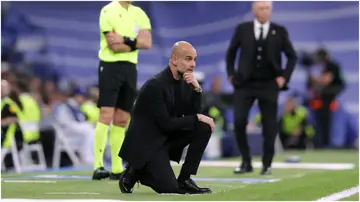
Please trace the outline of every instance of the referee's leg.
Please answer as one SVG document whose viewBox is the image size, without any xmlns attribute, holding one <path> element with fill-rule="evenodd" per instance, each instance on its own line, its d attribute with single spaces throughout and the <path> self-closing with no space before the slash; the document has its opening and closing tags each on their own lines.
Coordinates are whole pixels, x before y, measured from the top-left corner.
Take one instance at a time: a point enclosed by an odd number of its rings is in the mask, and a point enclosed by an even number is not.
<svg viewBox="0 0 360 202">
<path fill-rule="evenodd" d="M 122 64 L 122 70 L 124 77 L 124 82 L 120 88 L 117 99 L 115 112 L 113 120 L 113 123 L 110 134 L 110 144 L 112 164 L 112 171 L 110 177 L 110 179 L 116 180 L 120 179 L 120 175 L 124 170 L 121 157 L 118 155 L 122 145 L 125 138 L 125 133 L 126 129 L 130 116 L 130 112 L 133 106 L 136 94 L 137 72 L 135 64 L 124 62 Z"/>
<path fill-rule="evenodd" d="M 109 126 L 113 120 L 118 93 L 121 86 L 121 75 L 117 72 L 119 68 L 117 63 L 110 63 L 101 61 L 99 65 L 98 72 L 99 98 L 98 102 L 98 106 L 100 109 L 99 121 L 97 122 L 95 131 L 94 150 L 94 171 L 92 179 L 94 180 L 98 180 L 110 177 L 110 173 L 104 169 L 103 158 L 108 136 Z"/>
</svg>

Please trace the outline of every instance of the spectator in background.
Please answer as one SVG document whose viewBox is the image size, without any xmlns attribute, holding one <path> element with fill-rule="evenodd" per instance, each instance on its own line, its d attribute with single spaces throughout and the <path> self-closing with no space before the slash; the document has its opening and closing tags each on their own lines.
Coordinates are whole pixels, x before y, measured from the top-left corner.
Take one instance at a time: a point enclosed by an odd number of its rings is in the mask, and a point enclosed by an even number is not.
<svg viewBox="0 0 360 202">
<path fill-rule="evenodd" d="M 325 147 L 329 145 L 330 131 L 331 123 L 332 115 L 331 117 L 332 110 L 335 110 L 336 106 L 336 97 L 344 90 L 345 86 L 345 82 L 342 76 L 341 70 L 339 64 L 330 58 L 328 52 L 324 49 L 319 49 L 315 55 L 316 61 L 322 68 L 320 75 L 319 77 L 310 76 L 310 89 L 311 93 L 310 106 L 315 112 L 316 122 L 319 127 L 318 128 L 319 133 L 316 134 L 314 142 L 314 148 L 321 148 Z"/>
<path fill-rule="evenodd" d="M 87 118 L 87 121 L 96 126 L 96 124 L 99 119 L 99 109 L 96 104 L 96 100 L 98 96 L 97 97 L 98 94 L 95 89 L 94 88 L 90 88 L 87 92 L 84 91 L 78 94 L 75 98 L 80 104 L 81 102 L 80 108 Z"/>
<path fill-rule="evenodd" d="M 279 124 L 278 126 L 280 139 L 284 149 L 305 149 L 311 144 L 308 144 L 312 141 L 315 134 L 315 130 L 310 120 L 310 115 L 307 109 L 303 106 L 299 104 L 297 98 L 299 97 L 295 94 L 290 96 L 289 96 L 284 105 L 284 107 L 280 116 Z M 257 126 L 261 126 L 261 117 L 260 113 L 257 113 L 253 121 Z"/>
<path fill-rule="evenodd" d="M 31 93 L 37 101 L 39 106 L 40 106 L 41 115 L 40 128 L 40 140 L 42 144 L 44 151 L 45 158 L 47 166 L 47 167 L 51 167 L 52 165 L 53 152 L 54 148 L 55 138 L 55 131 L 53 127 L 53 121 L 52 110 L 49 98 L 50 93 L 44 93 L 46 92 L 42 90 L 43 88 L 43 83 L 40 78 L 36 77 L 32 77 L 30 83 L 30 89 Z M 52 92 L 51 95 L 54 96 L 55 92 Z"/>
<path fill-rule="evenodd" d="M 309 121 L 309 114 L 307 110 L 304 106 L 298 105 L 294 97 L 289 97 L 285 104 L 283 112 L 280 118 L 279 131 L 280 139 L 285 150 L 286 149 L 306 149 L 308 144 L 315 134 L 315 130 Z"/>
<path fill-rule="evenodd" d="M 42 83 L 40 78 L 34 76 L 30 78 L 30 80 L 29 89 L 31 93 L 40 93 L 41 87 L 41 85 Z"/>
<path fill-rule="evenodd" d="M 17 116 L 16 109 L 21 109 L 22 107 L 21 103 L 17 94 L 13 91 L 12 92 L 11 84 L 9 84 L 6 80 L 2 80 L 1 83 L 1 145 L 6 147 L 10 147 L 10 141 L 13 136 L 15 136 L 15 140 L 17 144 L 18 145 L 22 145 L 23 138 L 22 136 L 22 132 L 18 124 L 18 120 Z"/>
<path fill-rule="evenodd" d="M 212 81 L 211 88 L 209 92 L 204 93 L 204 102 L 203 100 L 204 105 L 203 114 L 213 118 L 216 126 L 214 131 L 210 139 L 207 147 L 205 151 L 206 158 L 213 159 L 220 158 L 222 153 L 221 146 L 221 138 L 226 127 L 226 125 L 224 117 L 224 113 L 225 107 L 221 99 L 221 76 L 215 76 Z"/>
<path fill-rule="evenodd" d="M 51 102 L 52 97 L 54 94 L 56 90 L 56 87 L 54 82 L 50 80 L 44 80 L 41 85 L 41 93 L 40 91 L 43 100 L 44 100 L 45 103 L 47 103 Z"/>
<path fill-rule="evenodd" d="M 215 76 L 212 81 L 210 92 L 205 93 L 204 98 L 204 107 L 205 111 L 208 111 L 209 108 L 213 106 L 217 107 L 218 109 L 222 111 L 224 109 L 224 105 L 221 100 L 221 83 L 222 81 L 220 76 Z"/>
<path fill-rule="evenodd" d="M 24 106 L 20 98 L 20 93 L 14 85 L 18 84 L 11 84 L 4 80 L 2 80 L 1 91 L 1 103 L 2 107 L 1 112 L 1 133 L 2 131 L 1 138 L 2 142 L 1 146 L 5 148 L 11 148 L 11 140 L 14 138 L 18 151 L 21 151 L 24 140 L 24 135 L 19 123 L 24 116 L 23 115 Z M 7 155 L 4 160 L 5 168 L 10 168 L 14 165 L 11 157 L 11 155 Z"/>
<path fill-rule="evenodd" d="M 62 91 L 60 97 L 61 100 L 54 107 L 54 119 L 55 123 L 59 125 L 63 130 L 66 137 L 69 140 L 71 148 L 79 152 L 81 161 L 86 164 L 93 164 L 93 141 L 95 129 L 91 124 L 87 122 L 85 114 L 80 110 L 80 103 L 77 94 L 79 94 L 79 89 L 74 89 L 70 98 L 66 99 L 67 92 Z"/>
<path fill-rule="evenodd" d="M 30 94 L 29 89 L 29 78 L 26 74 L 18 73 L 17 76 L 17 81 L 15 86 L 14 84 L 14 90 L 18 95 L 22 106 L 23 106 L 21 111 L 22 117 L 19 122 L 23 133 L 24 141 L 27 143 L 31 143 L 36 142 L 40 140 L 40 127 L 39 129 L 41 118 L 41 110 L 39 105 L 36 99 Z"/>
<path fill-rule="evenodd" d="M 15 84 L 16 80 L 16 75 L 14 71 L 10 71 L 11 66 L 10 64 L 6 62 L 2 62 L 1 67 L 1 79 L 6 80 L 7 82 L 11 84 Z"/>
</svg>

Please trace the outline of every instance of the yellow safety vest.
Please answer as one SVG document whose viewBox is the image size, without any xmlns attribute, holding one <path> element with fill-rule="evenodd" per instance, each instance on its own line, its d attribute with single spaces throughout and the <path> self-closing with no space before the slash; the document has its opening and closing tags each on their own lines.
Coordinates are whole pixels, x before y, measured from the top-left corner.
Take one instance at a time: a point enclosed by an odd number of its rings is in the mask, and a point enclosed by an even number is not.
<svg viewBox="0 0 360 202">
<path fill-rule="evenodd" d="M 118 35 L 129 37 L 136 38 L 140 30 L 151 30 L 151 23 L 149 18 L 147 15 L 139 6 L 129 5 L 128 9 L 123 8 L 118 1 L 113 1 L 102 7 L 99 18 L 100 38 L 100 48 L 98 54 L 99 59 L 106 62 L 127 61 L 136 64 L 138 63 L 138 50 L 133 51 L 129 52 L 115 52 L 110 49 L 107 42 L 105 32 L 112 32 L 114 29 Z"/>
<path fill-rule="evenodd" d="M 287 134 L 291 134 L 301 123 L 302 121 L 308 117 L 308 112 L 306 108 L 302 106 L 297 106 L 295 109 L 295 116 L 291 115 L 293 114 L 287 113 L 283 114 L 283 117 L 282 117 L 284 121 L 281 127 L 282 127 L 285 132 L 287 132 Z M 310 125 L 306 125 L 304 129 L 305 130 L 305 134 L 309 137 L 313 137 L 315 134 L 315 129 Z M 261 116 L 259 112 L 255 117 L 255 121 L 253 121 L 257 124 L 260 124 L 261 122 Z"/>
<path fill-rule="evenodd" d="M 14 138 L 17 127 L 16 123 L 12 123 L 14 124 L 10 124 L 7 130 L 5 135 L 5 139 L 3 143 L 3 147 L 6 148 L 10 148 L 11 146 L 11 139 Z M 7 97 L 1 100 L 1 112 L 2 110 L 6 104 L 8 104 L 10 108 L 10 110 L 15 112 L 19 120 L 19 116 L 22 116 L 21 111 L 19 107 L 11 98 Z"/>
<path fill-rule="evenodd" d="M 224 118 L 222 116 L 221 111 L 216 107 L 214 106 L 209 108 L 209 115 L 215 119 L 215 129 L 213 133 L 215 135 L 220 135 L 222 134 L 222 130 L 224 123 Z"/>
<path fill-rule="evenodd" d="M 34 98 L 28 94 L 23 94 L 19 96 L 20 101 L 23 107 L 22 114 L 23 115 L 19 117 L 19 124 L 23 133 L 23 136 L 24 142 L 29 142 L 38 140 L 40 137 L 40 131 L 39 126 L 40 128 L 41 113 L 40 108 L 38 104 Z"/>
</svg>

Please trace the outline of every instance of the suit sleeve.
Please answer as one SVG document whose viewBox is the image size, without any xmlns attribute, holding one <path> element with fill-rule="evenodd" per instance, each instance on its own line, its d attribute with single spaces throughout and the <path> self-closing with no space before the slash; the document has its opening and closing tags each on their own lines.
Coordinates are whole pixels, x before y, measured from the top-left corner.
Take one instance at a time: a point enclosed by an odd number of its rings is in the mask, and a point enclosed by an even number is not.
<svg viewBox="0 0 360 202">
<path fill-rule="evenodd" d="M 188 108 L 187 108 L 185 116 L 186 115 L 191 115 L 201 113 L 202 107 L 202 93 L 199 93 L 192 90 L 192 95 L 190 103 L 187 104 Z"/>
<path fill-rule="evenodd" d="M 148 108 L 153 117 L 157 124 L 161 129 L 163 131 L 167 133 L 174 131 L 182 130 L 186 130 L 190 131 L 193 130 L 198 121 L 196 114 L 182 117 L 171 117 L 167 109 L 167 104 L 164 97 L 163 91 L 157 86 L 152 84 L 148 84 L 148 85 L 144 91 L 144 96 L 147 101 L 149 107 Z"/>
<path fill-rule="evenodd" d="M 226 64 L 227 72 L 228 76 L 234 76 L 235 72 L 235 68 L 234 68 L 237 52 L 241 45 L 240 42 L 241 30 L 241 26 L 238 26 L 230 42 L 230 44 L 227 50 L 226 57 Z"/>
<path fill-rule="evenodd" d="M 284 29 L 283 40 L 283 45 L 282 49 L 285 54 L 287 58 L 286 68 L 285 68 L 283 72 L 283 76 L 285 79 L 287 84 L 289 82 L 292 74 L 294 70 L 297 60 L 297 56 L 292 44 L 289 38 L 288 32 L 286 28 L 282 28 Z"/>
</svg>

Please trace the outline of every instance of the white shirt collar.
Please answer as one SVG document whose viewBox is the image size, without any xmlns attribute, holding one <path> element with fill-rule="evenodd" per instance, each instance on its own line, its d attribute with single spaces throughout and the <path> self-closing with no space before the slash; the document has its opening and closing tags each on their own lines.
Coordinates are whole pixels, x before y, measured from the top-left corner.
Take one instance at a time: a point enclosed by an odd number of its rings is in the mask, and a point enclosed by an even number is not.
<svg viewBox="0 0 360 202">
<path fill-rule="evenodd" d="M 262 24 L 256 19 L 254 19 L 254 25 L 256 28 L 260 28 L 261 25 L 263 28 L 264 29 L 268 30 L 266 29 L 268 29 L 270 25 L 270 21 L 265 22 L 267 23 Z"/>
</svg>

